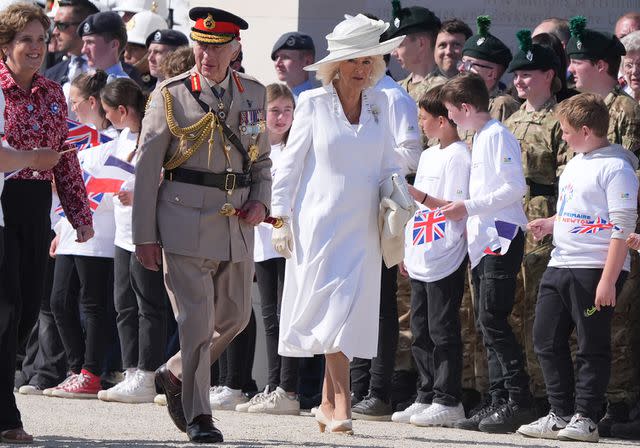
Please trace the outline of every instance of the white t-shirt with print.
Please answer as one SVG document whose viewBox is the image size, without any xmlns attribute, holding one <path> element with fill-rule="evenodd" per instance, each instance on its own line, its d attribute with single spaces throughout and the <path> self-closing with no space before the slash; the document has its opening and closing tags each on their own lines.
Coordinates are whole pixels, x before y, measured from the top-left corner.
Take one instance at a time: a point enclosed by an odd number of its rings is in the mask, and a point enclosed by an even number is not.
<svg viewBox="0 0 640 448">
<path fill-rule="evenodd" d="M 436 240 L 431 226 L 421 226 L 422 220 L 417 216 L 428 210 L 424 205 L 417 203 L 419 208 L 413 218 L 409 220 L 405 232 L 405 265 L 412 279 L 427 282 L 433 282 L 446 277 L 457 270 L 467 253 L 467 245 L 464 235 L 465 221 L 445 221 L 444 236 Z M 465 143 L 458 141 L 441 150 L 439 145 L 428 148 L 421 154 L 414 184 L 415 188 L 437 198 L 452 201 L 467 199 L 471 161 L 471 155 Z M 426 241 L 432 239 L 431 243 Z"/>
<path fill-rule="evenodd" d="M 527 219 L 523 209 L 523 197 L 526 192 L 526 184 L 523 172 L 520 146 L 517 140 L 504 125 L 495 119 L 490 119 L 474 136 L 471 154 L 471 167 L 469 187 L 469 198 L 464 202 L 469 216 L 467 223 L 468 250 L 472 268 L 476 266 L 485 254 L 485 248 L 496 250 L 501 246 L 495 229 L 495 219 L 518 225 L 524 232 L 527 224 Z"/>
<path fill-rule="evenodd" d="M 606 224 L 611 225 L 609 212 L 637 208 L 638 181 L 633 168 L 628 159 L 634 155 L 619 145 L 612 145 L 585 154 L 577 154 L 566 166 L 559 180 L 559 195 L 553 233 L 553 249 L 549 266 L 563 268 L 603 268 L 607 257 L 612 231 Z M 628 271 L 630 267 L 630 259 L 627 254 L 623 270 Z"/>
<path fill-rule="evenodd" d="M 132 206 L 127 206 L 123 205 L 116 195 L 113 195 L 113 203 L 115 222 L 115 245 L 130 252 L 135 252 L 135 247 L 132 241 Z M 118 137 L 116 150 L 114 155 L 119 159 L 126 161 L 131 153 L 136 147 L 138 134 L 131 132 L 128 127 L 122 131 Z M 131 179 L 122 185 L 121 190 L 133 191 L 134 188 L 135 178 Z M 134 157 L 129 163 L 135 166 L 138 157 Z"/>
</svg>

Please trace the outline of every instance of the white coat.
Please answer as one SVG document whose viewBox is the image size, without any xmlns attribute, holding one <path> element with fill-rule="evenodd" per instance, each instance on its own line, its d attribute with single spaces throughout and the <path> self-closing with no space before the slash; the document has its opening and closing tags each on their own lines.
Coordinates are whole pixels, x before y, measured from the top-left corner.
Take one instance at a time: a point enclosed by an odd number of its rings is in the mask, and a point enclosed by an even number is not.
<svg viewBox="0 0 640 448">
<path fill-rule="evenodd" d="M 393 148 L 393 140 L 389 127 L 387 99 L 383 93 L 369 89 L 363 91 L 360 124 L 352 126 L 347 119 L 332 84 L 301 93 L 287 144 L 273 185 L 272 212 L 273 216 L 290 216 L 294 240 L 293 256 L 287 260 L 281 313 L 279 351 L 281 355 L 302 357 L 317 354 L 342 352 L 348 357 L 373 358 L 377 350 L 380 290 L 381 255 L 378 219 L 380 183 L 393 173 L 400 171 Z"/>
</svg>

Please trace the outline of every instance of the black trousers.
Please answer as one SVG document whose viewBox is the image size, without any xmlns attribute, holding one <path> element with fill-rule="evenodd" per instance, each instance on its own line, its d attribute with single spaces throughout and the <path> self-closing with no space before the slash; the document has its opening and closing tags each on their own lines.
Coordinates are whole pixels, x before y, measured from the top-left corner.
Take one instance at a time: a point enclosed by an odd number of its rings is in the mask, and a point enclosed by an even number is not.
<svg viewBox="0 0 640 448">
<path fill-rule="evenodd" d="M 62 255 L 57 257 L 52 298 L 52 309 L 67 356 L 70 369 L 76 372 L 78 366 L 98 376 L 102 373 L 107 345 L 109 343 L 108 330 L 109 326 L 107 310 L 108 301 L 113 301 L 113 258 L 82 256 L 66 256 Z M 84 337 L 79 320 L 74 322 L 66 318 L 65 314 L 72 313 L 71 309 L 78 307 L 69 300 L 66 282 L 73 277 L 72 269 L 75 268 L 80 285 L 79 308 L 84 321 Z M 64 267 L 60 263 L 64 257 Z M 57 298 L 64 298 L 59 303 Z"/>
<path fill-rule="evenodd" d="M 280 312 L 285 271 L 285 259 L 280 257 L 254 263 L 258 287 L 260 294 L 262 315 L 265 329 L 268 371 L 268 380 L 269 390 L 274 390 L 278 385 L 287 392 L 297 392 L 298 384 L 298 358 L 281 356 L 278 353 L 279 325 Z"/>
<path fill-rule="evenodd" d="M 537 301 L 533 333 L 534 348 L 542 369 L 550 406 L 559 415 L 571 415 L 576 411 L 597 422 L 601 416 L 606 390 L 609 382 L 611 365 L 611 322 L 614 312 L 614 307 L 602 307 L 599 312 L 594 309 L 595 293 L 602 274 L 602 269 L 581 269 L 548 267 L 542 278 Z M 577 343 L 575 380 L 569 344 L 569 338 L 575 327 Z M 616 282 L 616 295 L 619 294 L 628 274 L 622 271 Z"/>
<path fill-rule="evenodd" d="M 25 360 L 22 366 L 23 375 L 28 383 L 41 389 L 52 387 L 60 383 L 66 377 L 67 367 L 65 352 L 51 309 L 51 295 L 55 265 L 55 259 L 49 257 L 47 267 L 45 289 L 38 320 L 29 338 Z M 70 294 L 76 297 L 80 290 L 77 289 Z"/>
<path fill-rule="evenodd" d="M 252 309 L 249 322 L 243 331 L 234 338 L 221 355 L 217 362 L 212 365 L 212 383 L 228 387 L 232 389 L 241 389 L 245 392 L 251 392 L 257 390 L 256 384 L 252 377 L 252 372 L 255 354 L 256 336 L 256 321 L 254 313 Z"/>
<path fill-rule="evenodd" d="M 387 268 L 382 264 L 379 323 L 377 356 L 371 360 L 359 358 L 354 358 L 350 365 L 351 389 L 354 394 L 362 397 L 369 394 L 387 402 L 391 400 L 391 390 L 395 359 L 398 342 L 399 330 L 397 299 L 397 267 Z"/>
<path fill-rule="evenodd" d="M 447 277 L 433 282 L 424 282 L 411 279 L 411 312 L 412 352 L 420 378 L 416 402 L 421 403 L 437 403 L 447 406 L 456 406 L 461 402 L 462 386 L 462 351 L 461 326 L 459 313 L 464 287 L 464 281 L 468 260 L 466 256 L 458 269 Z"/>
<path fill-rule="evenodd" d="M 524 233 L 520 230 L 511 243 L 507 253 L 501 256 L 485 255 L 472 271 L 472 281 L 475 298 L 474 308 L 477 328 L 482 335 L 488 358 L 488 370 L 490 387 L 489 391 L 494 402 L 500 399 L 510 399 L 522 405 L 528 406 L 531 401 L 528 375 L 526 371 L 522 349 L 516 339 L 508 319 L 511 313 L 515 299 L 516 277 L 521 265 L 524 248 Z"/>
<path fill-rule="evenodd" d="M 146 371 L 154 371 L 164 362 L 165 347 L 162 342 L 166 340 L 167 308 L 168 298 L 164 284 L 162 271 L 151 271 L 144 268 L 132 252 L 116 246 L 114 257 L 114 301 L 117 314 L 117 325 L 124 368 L 136 368 Z"/>
<path fill-rule="evenodd" d="M 37 320 L 44 289 L 50 230 L 51 184 L 47 181 L 7 180 L 1 198 L 5 224 L 3 235 L 4 255 L 0 270 L 0 431 L 22 426 L 21 417 L 16 405 L 13 392 L 15 377 L 17 346 L 25 343 Z"/>
</svg>

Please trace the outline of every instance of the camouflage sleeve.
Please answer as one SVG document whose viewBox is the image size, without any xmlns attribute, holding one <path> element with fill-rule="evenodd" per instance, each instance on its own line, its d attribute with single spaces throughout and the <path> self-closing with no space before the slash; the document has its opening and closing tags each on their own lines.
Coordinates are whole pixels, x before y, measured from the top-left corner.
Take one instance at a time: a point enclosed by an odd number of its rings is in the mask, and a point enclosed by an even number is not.
<svg viewBox="0 0 640 448">
<path fill-rule="evenodd" d="M 620 120 L 618 124 L 618 130 L 621 140 L 620 144 L 634 153 L 634 154 L 639 155 L 640 151 L 640 105 L 636 104 L 632 107 L 626 107 L 620 117 Z"/>
<path fill-rule="evenodd" d="M 489 112 L 492 118 L 496 119 L 503 122 L 508 118 L 520 108 L 520 103 L 516 99 L 511 96 L 507 94 L 502 94 L 492 99 L 489 106 Z"/>
<path fill-rule="evenodd" d="M 556 161 L 557 165 L 556 172 L 556 176 L 558 179 L 561 175 L 566 165 L 573 156 L 573 152 L 562 138 L 562 131 L 559 122 L 556 122 L 552 129 L 551 135 L 551 139 L 552 147 L 556 149 Z"/>
</svg>

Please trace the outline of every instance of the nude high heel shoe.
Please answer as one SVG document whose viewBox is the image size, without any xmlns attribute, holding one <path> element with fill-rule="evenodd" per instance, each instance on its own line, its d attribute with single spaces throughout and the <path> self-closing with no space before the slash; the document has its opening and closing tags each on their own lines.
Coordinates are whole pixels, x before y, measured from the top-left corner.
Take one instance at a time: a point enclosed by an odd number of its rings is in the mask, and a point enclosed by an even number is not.
<svg viewBox="0 0 640 448">
<path fill-rule="evenodd" d="M 347 435 L 353 435 L 352 423 L 352 419 L 346 419 L 344 420 L 332 420 L 330 424 L 330 432 L 335 433 Z"/>
<path fill-rule="evenodd" d="M 332 423 L 331 419 L 327 418 L 324 414 L 321 407 L 319 405 L 315 414 L 315 418 L 319 426 L 320 432 L 323 433 L 325 432 L 325 429 L 328 425 L 330 429 L 332 424 Z"/>
</svg>

